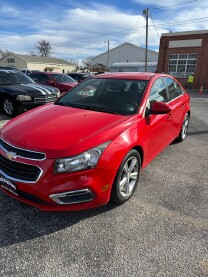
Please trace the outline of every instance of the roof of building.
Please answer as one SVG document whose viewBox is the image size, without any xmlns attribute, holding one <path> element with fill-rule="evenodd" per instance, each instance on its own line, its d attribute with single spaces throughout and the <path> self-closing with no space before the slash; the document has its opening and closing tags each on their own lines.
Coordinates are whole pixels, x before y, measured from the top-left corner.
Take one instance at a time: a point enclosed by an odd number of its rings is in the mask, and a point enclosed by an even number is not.
<svg viewBox="0 0 208 277">
<path fill-rule="evenodd" d="M 2 60 L 5 59 L 7 56 L 12 55 L 26 62 L 37 63 L 54 64 L 68 65 L 72 65 L 73 64 L 65 60 L 57 58 L 47 57 L 24 55 L 14 53 L 10 53 L 7 55 L 0 59 Z"/>
<path fill-rule="evenodd" d="M 116 47 L 109 50 L 109 52 L 113 51 L 124 46 L 125 45 L 129 45 L 130 47 L 134 47 L 138 49 L 138 50 L 140 49 L 145 50 L 145 48 L 141 47 L 138 46 L 127 42 L 124 43 Z M 93 60 L 98 58 L 99 57 L 108 53 L 108 51 L 107 51 L 103 53 L 98 55 L 99 56 L 97 56 L 91 59 Z M 148 50 L 148 52 L 155 53 L 157 56 L 158 54 L 158 52 L 152 50 Z"/>
<path fill-rule="evenodd" d="M 208 33 L 208 30 L 199 30 L 195 31 L 188 31 L 180 32 L 176 32 L 162 33 L 162 36 L 175 36 L 186 35 L 190 35 L 201 34 Z"/>
<path fill-rule="evenodd" d="M 145 62 L 115 62 L 117 63 L 113 63 L 111 66 L 112 68 L 117 67 L 129 67 L 144 66 L 145 64 Z M 158 62 L 147 62 L 147 65 L 150 66 L 157 66 Z"/>
</svg>

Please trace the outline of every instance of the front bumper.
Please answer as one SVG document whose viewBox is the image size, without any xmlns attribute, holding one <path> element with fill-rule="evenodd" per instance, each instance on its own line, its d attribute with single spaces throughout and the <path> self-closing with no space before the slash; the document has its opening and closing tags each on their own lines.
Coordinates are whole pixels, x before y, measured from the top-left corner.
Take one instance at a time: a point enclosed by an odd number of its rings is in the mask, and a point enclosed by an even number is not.
<svg viewBox="0 0 208 277">
<path fill-rule="evenodd" d="M 37 180 L 30 181 L 22 180 L 11 175 L 10 170 L 10 161 L 8 164 L 8 169 L 1 165 L 0 170 L 0 186 L 2 190 L 12 197 L 46 211 L 64 211 L 89 209 L 107 204 L 110 198 L 111 187 L 116 173 L 115 169 L 96 168 L 79 172 L 59 174 L 53 174 L 53 169 L 55 160 L 49 159 L 38 160 L 25 158 L 18 156 L 11 162 L 20 165 L 29 165 L 29 166 L 41 169 L 41 173 Z M 1 148 L 0 150 L 0 154 L 3 158 L 3 160 L 8 159 L 6 150 Z"/>
<path fill-rule="evenodd" d="M 57 101 L 57 97 L 56 95 L 52 95 L 48 96 L 40 95 L 41 96 L 37 96 L 31 101 L 16 101 L 17 103 L 18 112 L 20 113 L 34 108 L 43 105 L 50 103 L 53 103 L 56 99 Z"/>
</svg>

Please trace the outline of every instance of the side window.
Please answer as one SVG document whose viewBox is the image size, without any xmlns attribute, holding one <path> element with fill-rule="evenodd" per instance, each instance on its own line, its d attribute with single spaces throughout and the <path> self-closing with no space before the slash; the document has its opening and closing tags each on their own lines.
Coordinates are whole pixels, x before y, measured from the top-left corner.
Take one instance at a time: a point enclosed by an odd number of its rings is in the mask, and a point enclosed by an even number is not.
<svg viewBox="0 0 208 277">
<path fill-rule="evenodd" d="M 164 82 L 163 78 L 158 78 L 153 84 L 151 90 L 150 89 L 150 94 L 146 104 L 145 116 L 148 116 L 151 112 L 151 106 L 155 101 L 160 102 L 168 102 L 168 96 L 167 92 L 166 85 Z"/>
<path fill-rule="evenodd" d="M 48 75 L 41 74 L 40 77 L 40 82 L 46 83 L 47 82 L 51 80 L 50 77 L 46 76 Z"/>
<path fill-rule="evenodd" d="M 154 83 L 151 89 L 149 98 L 150 104 L 151 106 L 151 103 L 156 101 L 159 102 L 168 102 L 168 98 L 167 93 L 166 86 L 164 82 L 163 78 L 158 78 Z"/>
<path fill-rule="evenodd" d="M 36 82 L 40 82 L 39 74 L 34 74 L 30 75 L 31 78 Z"/>
<path fill-rule="evenodd" d="M 80 80 L 79 79 L 79 76 L 75 75 L 71 77 L 76 81 Z"/>
<path fill-rule="evenodd" d="M 166 82 L 168 90 L 169 95 L 169 99 L 170 101 L 178 97 L 183 94 L 182 88 L 181 88 L 179 84 L 174 81 L 174 80 L 170 78 L 166 78 Z"/>
</svg>

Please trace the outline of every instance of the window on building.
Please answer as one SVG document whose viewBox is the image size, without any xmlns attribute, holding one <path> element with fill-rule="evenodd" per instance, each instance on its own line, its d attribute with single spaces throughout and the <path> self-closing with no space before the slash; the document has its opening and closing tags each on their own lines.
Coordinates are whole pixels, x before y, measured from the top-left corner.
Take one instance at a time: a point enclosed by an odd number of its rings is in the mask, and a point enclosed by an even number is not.
<svg viewBox="0 0 208 277">
<path fill-rule="evenodd" d="M 193 72 L 195 72 L 197 58 L 197 54 L 171 54 L 169 60 L 169 74 L 176 77 L 187 77 Z"/>
<path fill-rule="evenodd" d="M 8 58 L 7 61 L 9 63 L 15 63 L 15 58 Z"/>
</svg>

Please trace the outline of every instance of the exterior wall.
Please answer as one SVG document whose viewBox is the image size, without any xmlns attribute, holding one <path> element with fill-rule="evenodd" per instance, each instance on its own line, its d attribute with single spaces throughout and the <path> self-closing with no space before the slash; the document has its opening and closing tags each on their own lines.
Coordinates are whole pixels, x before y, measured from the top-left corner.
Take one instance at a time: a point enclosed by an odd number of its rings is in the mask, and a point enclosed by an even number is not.
<svg viewBox="0 0 208 277">
<path fill-rule="evenodd" d="M 108 60 L 108 64 L 109 68 L 113 63 L 120 62 L 144 62 L 145 60 L 145 50 L 144 48 L 140 48 L 134 45 L 128 43 L 124 43 L 124 44 L 117 47 L 109 51 L 109 59 L 108 56 L 108 52 L 107 52 L 92 59 L 92 66 L 98 64 L 105 65 L 103 66 L 107 67 L 107 58 Z M 152 51 L 148 51 L 148 61 L 151 62 L 157 62 L 158 60 L 158 53 Z"/>
<path fill-rule="evenodd" d="M 19 69 L 22 69 L 27 67 L 27 66 L 26 62 L 20 59 L 12 54 L 10 54 L 1 60 L 0 61 L 0 66 L 13 66 Z M 15 62 L 13 63 L 8 63 L 7 59 L 14 59 Z"/>
<path fill-rule="evenodd" d="M 111 65 L 110 70 L 112 72 L 144 72 L 145 70 L 145 63 L 143 62 L 129 62 L 127 63 L 115 63 Z M 157 68 L 157 62 L 148 62 L 147 65 L 147 72 L 155 72 Z"/>
<path fill-rule="evenodd" d="M 208 31 L 200 31 L 196 32 L 192 32 L 174 33 L 166 34 L 162 35 L 160 42 L 158 65 L 157 72 L 163 72 L 168 73 L 169 60 L 170 54 L 187 54 L 196 53 L 197 57 L 196 68 L 195 67 L 194 77 L 193 88 L 200 88 L 201 86 L 204 88 L 208 88 Z M 187 78 L 176 78 L 181 82 L 184 87 L 186 87 L 188 82 Z"/>
<path fill-rule="evenodd" d="M 65 64 L 48 63 L 34 62 L 28 62 L 24 60 L 19 58 L 18 56 L 11 54 L 10 54 L 4 58 L 5 59 L 0 60 L 0 66 L 13 66 L 19 69 L 20 70 L 24 69 L 35 70 L 45 71 L 46 67 L 47 69 L 47 71 L 55 71 L 65 73 L 73 71 L 77 68 L 77 66 L 72 64 L 71 65 Z M 14 59 L 14 63 L 8 63 L 7 59 Z"/>
<path fill-rule="evenodd" d="M 27 68 L 31 70 L 36 70 L 45 71 L 45 68 L 48 71 L 54 71 L 63 73 L 63 72 L 65 73 L 73 71 L 76 69 L 76 65 L 65 65 L 55 64 L 38 63 L 31 62 L 27 64 Z"/>
</svg>

